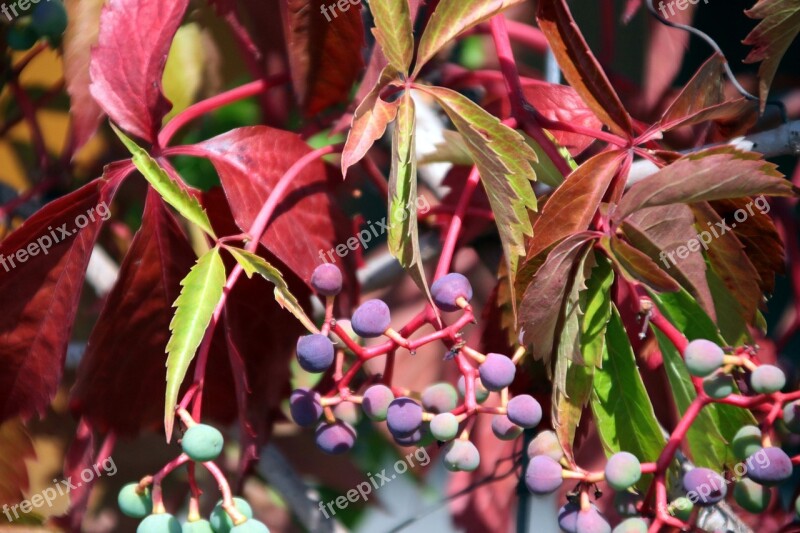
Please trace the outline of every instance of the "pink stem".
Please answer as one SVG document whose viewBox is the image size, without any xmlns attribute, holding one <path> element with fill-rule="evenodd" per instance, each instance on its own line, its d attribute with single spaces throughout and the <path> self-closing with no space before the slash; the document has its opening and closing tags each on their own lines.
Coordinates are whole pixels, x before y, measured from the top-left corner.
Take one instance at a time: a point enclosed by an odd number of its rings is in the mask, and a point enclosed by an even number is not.
<svg viewBox="0 0 800 533">
<path fill-rule="evenodd" d="M 153 476 L 152 483 L 152 490 L 153 512 L 156 513 L 161 513 L 165 512 L 163 502 L 161 483 L 166 476 L 179 467 L 190 460 L 186 454 L 183 453 L 168 463 L 157 473 Z"/>
<path fill-rule="evenodd" d="M 480 181 L 480 175 L 477 167 L 474 166 L 465 184 L 449 226 L 434 276 L 434 280 L 443 276 L 449 271 L 462 225 L 464 216 L 472 196 Z"/>
</svg>

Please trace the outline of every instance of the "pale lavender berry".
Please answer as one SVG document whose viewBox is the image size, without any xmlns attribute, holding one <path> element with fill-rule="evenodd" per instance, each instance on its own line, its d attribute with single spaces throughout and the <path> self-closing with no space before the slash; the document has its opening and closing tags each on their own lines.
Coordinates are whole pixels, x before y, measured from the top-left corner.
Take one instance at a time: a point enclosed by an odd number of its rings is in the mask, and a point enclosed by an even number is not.
<svg viewBox="0 0 800 533">
<path fill-rule="evenodd" d="M 450 273 L 435 281 L 430 288 L 431 295 L 436 306 L 442 310 L 448 312 L 458 311 L 460 308 L 456 301 L 462 297 L 468 302 L 472 299 L 473 293 L 471 285 L 464 275 L 457 273 Z"/>
<path fill-rule="evenodd" d="M 690 499 L 700 506 L 708 506 L 713 505 L 724 499 L 727 492 L 727 484 L 725 479 L 719 474 L 708 468 L 696 468 L 686 473 L 683 478 L 682 484 Z"/>
<path fill-rule="evenodd" d="M 325 263 L 316 267 L 312 274 L 311 281 L 311 285 L 318 294 L 325 296 L 336 296 L 341 292 L 343 280 L 341 272 L 339 268 L 331 263 Z"/>
<path fill-rule="evenodd" d="M 373 299 L 365 302 L 357 308 L 351 320 L 351 324 L 355 333 L 364 338 L 372 338 L 380 336 L 389 328 L 391 319 L 390 310 L 386 303 L 378 299 Z"/>
<path fill-rule="evenodd" d="M 333 424 L 323 423 L 317 428 L 315 436 L 316 443 L 319 448 L 326 453 L 336 455 L 344 453 L 348 451 L 353 447 L 356 437 L 356 432 L 350 425 L 344 422 L 338 421 Z"/>
<path fill-rule="evenodd" d="M 542 408 L 538 401 L 529 395 L 519 395 L 514 397 L 508 402 L 507 409 L 507 415 L 510 421 L 519 426 L 526 428 L 534 428 L 539 424 L 542 418 Z"/>
<path fill-rule="evenodd" d="M 510 358 L 504 355 L 495 353 L 488 353 L 483 363 L 480 364 L 479 369 L 480 378 L 484 386 L 491 391 L 499 391 L 509 386 L 514 380 L 516 369 L 516 365 L 512 362 Z"/>
<path fill-rule="evenodd" d="M 561 465 L 550 457 L 544 455 L 540 455 L 531 459 L 526 469 L 525 476 L 525 482 L 527 487 L 532 493 L 541 495 L 548 494 L 558 489 L 561 485 L 563 481 L 562 474 L 563 470 Z"/>
<path fill-rule="evenodd" d="M 419 429 L 422 423 L 423 413 L 422 407 L 411 399 L 406 397 L 402 397 L 394 400 L 389 404 L 387 415 L 387 424 L 390 430 L 394 435 L 407 436 L 413 433 Z"/>
<path fill-rule="evenodd" d="M 765 447 L 751 455 L 745 462 L 748 468 L 746 476 L 752 480 L 763 485 L 770 486 L 774 486 L 787 479 L 792 476 L 793 466 L 791 460 L 787 454 L 780 448 L 776 447 Z"/>
</svg>

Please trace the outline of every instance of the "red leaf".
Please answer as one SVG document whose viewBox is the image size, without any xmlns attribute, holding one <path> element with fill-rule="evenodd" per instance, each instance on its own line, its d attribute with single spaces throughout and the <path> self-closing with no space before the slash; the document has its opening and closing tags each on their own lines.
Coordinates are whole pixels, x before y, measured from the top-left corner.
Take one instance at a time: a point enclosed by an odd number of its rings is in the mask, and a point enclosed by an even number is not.
<svg viewBox="0 0 800 533">
<path fill-rule="evenodd" d="M 308 165 L 298 176 L 260 242 L 292 271 L 308 283 L 314 268 L 321 263 L 335 261 L 341 267 L 352 288 L 355 284 L 351 268 L 354 253 L 343 257 L 327 254 L 332 248 L 352 237 L 352 229 L 341 223 L 342 215 L 329 196 L 324 163 L 318 160 Z M 296 134 L 261 126 L 236 129 L 192 147 L 211 159 L 218 172 L 237 225 L 243 232 L 248 230 L 276 183 L 295 162 L 311 150 Z M 339 231 L 339 227 L 346 228 L 344 236 Z"/>
<path fill-rule="evenodd" d="M 632 121 L 604 72 L 594 56 L 572 17 L 565 0 L 542 0 L 539 4 L 537 19 L 540 28 L 544 33 L 563 72 L 565 77 L 599 118 L 616 134 L 627 138 L 632 132 Z"/>
<path fill-rule="evenodd" d="M 348 95 L 364 65 L 362 57 L 362 49 L 365 43 L 360 7 L 346 2 L 346 11 L 341 11 L 337 6 L 335 10 L 328 9 L 328 0 L 282 0 L 280 4 L 285 37 L 287 42 L 290 69 L 295 91 L 300 104 L 309 116 L 316 114 L 330 106 L 348 99 Z"/>
<path fill-rule="evenodd" d="M 79 368 L 71 400 L 72 410 L 88 419 L 103 433 L 113 430 L 122 435 L 132 435 L 147 427 L 159 427 L 163 417 L 163 398 L 166 385 L 165 378 L 166 346 L 169 335 L 169 324 L 174 312 L 172 305 L 180 293 L 180 282 L 194 264 L 196 256 L 175 219 L 157 193 L 149 188 L 141 225 L 121 266 L 118 279 L 89 338 L 87 349 Z"/>
<path fill-rule="evenodd" d="M 29 488 L 29 479 L 25 459 L 35 459 L 36 455 L 32 442 L 22 423 L 18 420 L 6 420 L 0 427 L 0 477 L 0 505 L 18 503 L 24 498 L 24 494 Z"/>
<path fill-rule="evenodd" d="M 107 168 L 105 177 L 93 181 L 73 192 L 50 203 L 36 213 L 0 244 L 0 256 L 4 264 L 0 276 L 0 298 L 4 304 L 0 320 L 0 363 L 4 371 L 0 374 L 0 421 L 19 415 L 26 418 L 36 413 L 42 414 L 55 394 L 59 382 L 86 269 L 94 244 L 103 221 L 96 209 L 99 204 L 109 205 L 120 180 L 132 168 L 130 163 Z M 21 256 L 25 250 L 37 250 L 33 256 Z M 52 247 L 42 255 L 48 239 Z M 94 220 L 88 219 L 90 209 Z M 78 229 L 85 219 L 85 227 Z M 67 237 L 63 232 L 73 232 Z"/>
<path fill-rule="evenodd" d="M 93 49 L 90 67 L 91 82 L 90 89 L 92 95 L 113 121 L 125 130 L 149 142 L 154 141 L 163 119 L 172 106 L 163 94 L 161 83 L 163 72 L 170 46 L 188 5 L 188 0 L 175 0 L 167 2 L 155 0 L 110 0 L 103 9 L 97 46 Z"/>
</svg>

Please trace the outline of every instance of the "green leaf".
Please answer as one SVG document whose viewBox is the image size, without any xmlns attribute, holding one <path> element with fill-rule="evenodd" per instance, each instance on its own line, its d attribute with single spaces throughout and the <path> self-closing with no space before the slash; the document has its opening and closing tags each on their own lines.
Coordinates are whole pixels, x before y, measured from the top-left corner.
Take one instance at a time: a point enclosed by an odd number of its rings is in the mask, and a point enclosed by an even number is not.
<svg viewBox="0 0 800 533">
<path fill-rule="evenodd" d="M 417 76 L 423 66 L 442 48 L 467 29 L 496 15 L 510 7 L 524 2 L 524 0 L 441 0 L 429 20 L 419 44 L 416 64 L 413 77 Z"/>
<path fill-rule="evenodd" d="M 591 406 L 598 431 L 605 453 L 611 455 L 620 451 L 628 451 L 644 462 L 656 461 L 665 444 L 665 440 L 655 416 L 651 402 L 640 376 L 629 340 L 617 310 L 613 308 L 606 332 L 606 346 L 603 351 L 603 367 L 595 370 Z M 644 488 L 641 482 L 640 489 Z"/>
<path fill-rule="evenodd" d="M 536 178 L 532 163 L 536 161 L 536 155 L 520 134 L 503 124 L 499 120 L 459 93 L 446 88 L 418 86 L 419 89 L 435 97 L 463 137 L 480 173 L 481 180 L 489 200 L 504 249 L 511 286 L 514 285 L 519 257 L 525 253 L 525 236 L 532 234 L 529 211 L 536 210 L 537 204 L 532 185 Z M 512 298 L 512 305 L 516 310 L 516 301 Z"/>
<path fill-rule="evenodd" d="M 165 404 L 165 428 L 168 442 L 171 437 L 178 395 L 188 368 L 200 345 L 215 309 L 222 295 L 226 281 L 225 268 L 218 249 L 215 247 L 202 256 L 181 283 L 182 287 L 180 294 L 173 305 L 177 309 L 170 325 L 171 336 L 167 345 L 167 382 Z"/>
<path fill-rule="evenodd" d="M 183 189 L 174 181 L 168 175 L 149 154 L 115 126 L 111 124 L 113 130 L 133 156 L 132 160 L 134 164 L 152 186 L 166 202 L 176 209 L 181 215 L 199 227 L 215 240 L 216 238 L 207 214 L 197 200 Z"/>
<path fill-rule="evenodd" d="M 255 272 L 275 285 L 274 296 L 277 302 L 291 313 L 310 331 L 314 332 L 318 331 L 312 320 L 306 315 L 304 310 L 290 290 L 279 270 L 270 264 L 260 256 L 239 248 L 227 246 L 225 247 L 242 267 L 249 279 Z"/>
<path fill-rule="evenodd" d="M 581 349 L 584 362 L 587 366 L 601 366 L 607 326 L 611 316 L 611 296 L 610 292 L 615 276 L 609 260 L 604 256 L 596 254 L 597 266 L 591 271 L 591 276 L 587 282 L 587 290 L 585 312 L 582 324 Z"/>
<path fill-rule="evenodd" d="M 565 179 L 560 170 L 558 169 L 542 146 L 532 138 L 523 133 L 527 144 L 535 151 L 538 160 L 532 164 L 536 173 L 538 181 L 554 188 L 559 187 Z M 556 146 L 559 153 L 566 161 L 573 172 L 578 166 L 567 148 L 558 144 L 554 136 L 546 130 L 543 130 L 545 134 L 550 140 L 552 144 Z"/>
<path fill-rule="evenodd" d="M 370 0 L 369 5 L 376 27 L 372 31 L 389 63 L 401 73 L 407 74 L 412 60 L 414 42 L 410 12 L 407 0 Z"/>
<path fill-rule="evenodd" d="M 389 182 L 389 212 L 390 224 L 388 230 L 388 246 L 391 253 L 409 273 L 415 282 L 426 295 L 429 301 L 433 303 L 427 283 L 420 251 L 416 203 L 417 197 L 417 166 L 415 148 L 415 105 L 410 93 L 406 92 L 401 98 L 397 116 L 397 123 L 393 133 L 391 172 Z"/>
</svg>

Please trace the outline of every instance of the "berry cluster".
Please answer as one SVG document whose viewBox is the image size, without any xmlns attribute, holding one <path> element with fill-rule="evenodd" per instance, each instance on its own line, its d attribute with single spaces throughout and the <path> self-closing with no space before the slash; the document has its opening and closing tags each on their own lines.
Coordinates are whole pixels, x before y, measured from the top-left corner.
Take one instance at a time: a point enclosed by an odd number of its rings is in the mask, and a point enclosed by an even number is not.
<svg viewBox="0 0 800 533">
<path fill-rule="evenodd" d="M 125 485 L 118 494 L 118 504 L 123 514 L 133 518 L 142 519 L 137 529 L 138 533 L 269 533 L 269 529 L 261 522 L 253 518 L 252 508 L 246 500 L 231 495 L 229 486 L 222 472 L 214 463 L 222 450 L 224 442 L 223 436 L 215 427 L 196 423 L 185 409 L 179 409 L 179 415 L 187 428 L 181 440 L 182 454 L 153 476 L 147 476 L 139 482 Z M 166 512 L 161 493 L 161 484 L 164 477 L 177 468 L 190 463 L 190 477 L 192 492 L 187 520 L 183 525 L 171 514 Z M 201 518 L 199 511 L 199 492 L 194 482 L 193 469 L 196 463 L 202 464 L 215 478 L 221 489 L 223 498 L 218 502 L 210 514 L 208 520 Z"/>
<path fill-rule="evenodd" d="M 61 0 L 48 0 L 35 4 L 30 15 L 25 14 L 20 7 L 11 3 L 12 7 L 2 4 L 3 14 L 0 19 L 12 19 L 12 25 L 7 29 L 6 41 L 11 49 L 21 51 L 28 50 L 38 41 L 43 38 L 56 42 L 60 39 L 67 26 L 67 12 Z"/>
<path fill-rule="evenodd" d="M 342 289 L 342 274 L 336 266 L 324 263 L 313 272 L 311 284 L 317 293 L 326 298 L 326 318 L 320 332 L 301 337 L 296 345 L 299 366 L 307 372 L 322 373 L 333 367 L 334 386 L 324 394 L 303 388 L 293 391 L 290 398 L 290 413 L 295 422 L 302 427 L 315 427 L 315 442 L 321 450 L 330 454 L 344 453 L 352 448 L 356 439 L 355 426 L 362 413 L 372 421 L 384 422 L 396 443 L 402 446 L 423 445 L 436 441 L 444 443 L 443 462 L 450 471 L 474 471 L 480 463 L 479 449 L 469 440 L 468 420 L 479 413 L 492 415 L 492 430 L 499 439 L 512 440 L 521 435 L 524 429 L 537 427 L 542 417 L 542 407 L 531 395 L 509 397 L 508 388 L 516 376 L 516 363 L 524 351 L 513 358 L 497 353 L 483 354 L 469 347 L 461 338 L 461 328 L 474 321 L 471 305 L 472 288 L 468 280 L 459 273 L 446 274 L 431 285 L 431 296 L 437 308 L 445 312 L 461 312 L 462 316 L 450 326 L 438 328 L 434 333 L 412 340 L 406 337 L 427 323 L 438 327 L 437 317 L 429 308 L 399 331 L 392 329 L 390 309 L 383 301 L 375 299 L 365 302 L 356 309 L 350 321 L 332 319 L 332 311 L 335 297 Z M 391 367 L 397 348 L 405 348 L 413 354 L 415 349 L 437 340 L 442 341 L 448 349 L 446 359 L 454 359 L 462 375 L 457 384 L 437 383 L 418 393 L 392 386 Z M 387 356 L 387 370 L 381 375 L 369 377 L 356 387 L 353 382 L 364 362 L 380 356 Z M 358 338 L 375 338 L 386 336 L 388 341 L 370 348 L 361 347 Z M 500 393 L 499 407 L 482 406 L 492 392 Z M 341 342 L 337 348 L 331 338 Z M 353 363 L 345 372 L 345 364 Z"/>
</svg>

